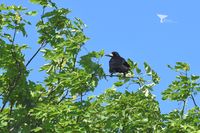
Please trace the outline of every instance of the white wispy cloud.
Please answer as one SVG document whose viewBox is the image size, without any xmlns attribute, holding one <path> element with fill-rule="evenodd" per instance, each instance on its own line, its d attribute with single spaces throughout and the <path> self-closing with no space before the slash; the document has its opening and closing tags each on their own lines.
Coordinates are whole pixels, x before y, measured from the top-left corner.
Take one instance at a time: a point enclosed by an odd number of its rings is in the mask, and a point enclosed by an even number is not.
<svg viewBox="0 0 200 133">
<path fill-rule="evenodd" d="M 160 23 L 176 23 L 176 21 L 169 19 L 168 20 L 168 15 L 164 14 L 157 14 L 157 15 L 160 19 Z"/>
</svg>

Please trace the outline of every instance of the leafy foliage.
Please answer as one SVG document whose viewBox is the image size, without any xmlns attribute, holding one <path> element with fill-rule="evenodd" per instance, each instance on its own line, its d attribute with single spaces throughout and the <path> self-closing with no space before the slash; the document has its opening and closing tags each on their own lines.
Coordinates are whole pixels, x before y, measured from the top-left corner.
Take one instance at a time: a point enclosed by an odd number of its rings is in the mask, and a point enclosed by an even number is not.
<svg viewBox="0 0 200 133">
<path fill-rule="evenodd" d="M 26 18 L 27 15 L 33 17 L 38 14 L 36 11 L 28 11 L 25 7 L 13 5 L 9 6 L 4 4 L 0 4 L 0 87 L 1 108 L 0 113 L 0 132 L 131 132 L 135 133 L 142 132 L 186 132 L 193 133 L 200 132 L 200 110 L 194 98 L 200 90 L 199 76 L 190 74 L 190 68 L 189 64 L 182 62 L 177 62 L 174 67 L 167 65 L 170 69 L 178 73 L 175 79 L 162 94 L 164 100 L 183 101 L 183 108 L 180 110 L 174 110 L 167 114 L 161 114 L 158 102 L 153 94 L 153 89 L 160 82 L 160 78 L 147 62 L 144 63 L 144 68 L 139 68 L 139 64 L 128 58 L 131 71 L 125 77 L 121 74 L 117 75 L 118 79 L 111 88 L 106 89 L 104 93 L 94 96 L 89 95 L 89 92 L 94 92 L 98 85 L 100 80 L 105 80 L 109 75 L 105 74 L 100 61 L 104 55 L 104 50 L 88 52 L 84 55 L 80 53 L 89 38 L 84 33 L 85 24 L 78 18 L 70 19 L 68 16 L 71 10 L 63 8 L 58 8 L 56 4 L 50 0 L 29 0 L 34 4 L 42 5 L 42 15 L 36 26 L 39 35 L 38 42 L 40 46 L 31 59 L 26 60 L 23 51 L 29 46 L 16 43 L 17 33 L 21 33 L 24 38 L 28 37 L 26 30 L 26 25 L 32 25 Z M 45 79 L 39 83 L 27 80 L 30 72 L 27 67 L 30 63 L 34 63 L 34 58 L 39 51 L 43 53 L 43 58 L 47 61 L 39 70 L 47 73 Z M 191 110 L 185 110 L 187 99 L 192 99 L 194 106 Z M 126 88 L 122 91 L 116 91 L 120 87 Z"/>
</svg>

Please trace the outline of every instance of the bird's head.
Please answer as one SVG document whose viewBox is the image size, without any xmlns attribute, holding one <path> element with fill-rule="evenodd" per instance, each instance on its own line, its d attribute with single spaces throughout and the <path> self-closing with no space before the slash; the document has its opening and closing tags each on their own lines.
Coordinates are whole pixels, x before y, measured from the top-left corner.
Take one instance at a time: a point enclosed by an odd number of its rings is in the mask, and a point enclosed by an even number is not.
<svg viewBox="0 0 200 133">
<path fill-rule="evenodd" d="M 105 55 L 105 56 L 112 57 L 120 57 L 119 53 L 114 51 L 110 54 Z"/>
</svg>

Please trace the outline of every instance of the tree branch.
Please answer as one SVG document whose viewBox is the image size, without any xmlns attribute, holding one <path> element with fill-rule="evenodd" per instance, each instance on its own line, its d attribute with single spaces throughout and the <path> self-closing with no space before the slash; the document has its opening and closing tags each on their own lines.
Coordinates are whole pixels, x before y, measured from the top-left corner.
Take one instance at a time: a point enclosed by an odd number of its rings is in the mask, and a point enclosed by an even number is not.
<svg viewBox="0 0 200 133">
<path fill-rule="evenodd" d="M 26 65 L 26 68 L 28 66 L 35 57 L 39 52 L 41 49 L 47 45 L 47 43 L 43 42 L 36 52 L 35 53 L 29 60 Z M 45 8 L 47 7 L 43 6 L 41 17 L 41 21 L 43 22 L 44 21 L 42 17 L 45 13 Z"/>
<path fill-rule="evenodd" d="M 26 65 L 26 68 L 28 66 L 35 57 L 43 47 L 45 47 L 47 43 L 43 43 L 38 49 L 35 53 L 29 60 Z"/>
<path fill-rule="evenodd" d="M 183 107 L 181 111 L 181 118 L 183 118 L 184 113 L 186 104 L 186 100 L 182 101 L 184 102 Z"/>
<path fill-rule="evenodd" d="M 18 80 L 19 81 L 21 74 L 20 63 L 16 58 L 15 52 L 14 50 L 14 46 L 17 30 L 16 25 L 17 27 L 17 23 L 15 23 L 15 27 L 13 37 L 11 43 L 11 53 L 12 57 L 15 61 L 16 67 L 18 68 L 19 72 L 17 76 L 13 79 L 12 83 L 9 84 L 7 90 L 9 91 L 7 97 L 8 100 L 12 92 L 17 85 Z M 8 101 L 7 99 L 3 105 L 1 109 L 1 113 L 3 111 Z M 11 111 L 10 114 L 12 113 Z"/>
<path fill-rule="evenodd" d="M 193 95 L 191 93 L 191 97 L 195 106 L 198 107 L 198 105 L 197 105 Z"/>
<path fill-rule="evenodd" d="M 67 90 L 66 94 L 63 96 L 62 97 L 58 103 L 56 104 L 59 104 L 65 99 L 68 94 L 69 91 Z"/>
<path fill-rule="evenodd" d="M 118 77 L 131 78 L 137 78 L 135 77 L 126 77 L 119 75 L 106 75 L 108 74 L 104 75 L 104 76 L 109 77 Z M 98 76 L 97 74 L 96 76 Z"/>
</svg>

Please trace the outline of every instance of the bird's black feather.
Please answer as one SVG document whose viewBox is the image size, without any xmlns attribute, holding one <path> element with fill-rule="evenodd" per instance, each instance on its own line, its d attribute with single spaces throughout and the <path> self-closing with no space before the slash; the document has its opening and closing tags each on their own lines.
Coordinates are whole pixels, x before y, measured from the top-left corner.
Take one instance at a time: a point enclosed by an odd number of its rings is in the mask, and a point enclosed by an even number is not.
<svg viewBox="0 0 200 133">
<path fill-rule="evenodd" d="M 111 74 L 112 75 L 114 73 L 123 73 L 124 75 L 129 71 L 130 67 L 130 66 L 123 57 L 122 57 L 116 52 L 112 52 L 111 56 L 112 55 L 111 57 L 110 55 L 111 58 L 109 62 L 109 71 Z"/>
</svg>

